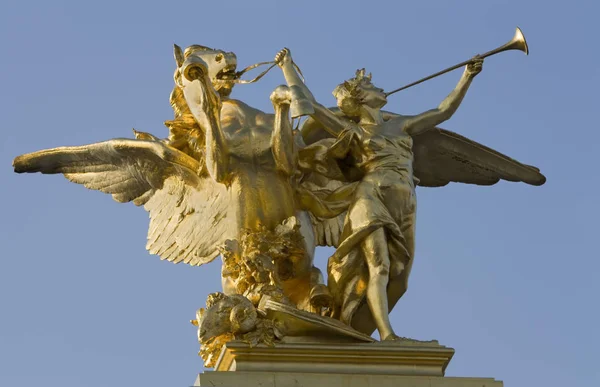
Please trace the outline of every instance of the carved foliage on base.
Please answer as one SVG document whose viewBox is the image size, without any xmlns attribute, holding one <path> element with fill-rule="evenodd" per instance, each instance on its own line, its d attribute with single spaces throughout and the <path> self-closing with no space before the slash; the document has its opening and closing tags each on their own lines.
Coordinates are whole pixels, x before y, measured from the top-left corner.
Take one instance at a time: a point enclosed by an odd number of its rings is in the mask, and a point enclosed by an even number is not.
<svg viewBox="0 0 600 387">
<path fill-rule="evenodd" d="M 202 308 L 197 311 L 197 318 L 191 322 L 198 327 L 198 339 L 201 345 L 200 355 L 204 361 L 206 367 L 213 367 L 224 344 L 233 340 L 239 340 L 254 346 L 260 344 L 271 345 L 283 335 L 276 323 L 257 310 L 261 298 L 265 297 L 281 303 L 291 305 L 290 301 L 285 297 L 280 282 L 295 276 L 294 267 L 298 262 L 306 259 L 298 222 L 294 216 L 285 221 L 273 231 L 263 229 L 257 232 L 245 231 L 239 240 L 228 240 L 221 248 L 223 259 L 223 276 L 231 280 L 237 294 L 227 295 L 219 292 L 210 294 L 207 299 L 206 309 Z"/>
<path fill-rule="evenodd" d="M 246 296 L 256 307 L 262 296 L 267 295 L 278 302 L 290 304 L 283 292 L 281 282 L 295 277 L 295 266 L 307 259 L 302 235 L 299 230 L 300 225 L 295 217 L 291 217 L 278 226 L 272 231 L 264 228 L 259 231 L 244 230 L 239 240 L 228 240 L 221 248 L 221 253 L 223 257 L 223 276 L 233 282 L 236 293 Z"/>
</svg>

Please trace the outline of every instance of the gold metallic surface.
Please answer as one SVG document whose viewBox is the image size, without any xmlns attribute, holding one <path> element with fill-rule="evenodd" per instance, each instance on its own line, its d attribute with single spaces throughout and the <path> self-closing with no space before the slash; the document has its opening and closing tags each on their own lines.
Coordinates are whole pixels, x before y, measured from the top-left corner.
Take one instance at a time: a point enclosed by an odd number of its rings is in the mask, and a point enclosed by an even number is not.
<svg viewBox="0 0 600 387">
<path fill-rule="evenodd" d="M 184 50 L 175 44 L 174 88 L 169 99 L 176 116 L 165 123 L 170 132 L 165 139 L 134 130 L 135 139 L 115 139 L 90 145 L 54 148 L 18 156 L 13 163 L 15 172 L 60 173 L 73 182 L 110 194 L 119 202 L 131 202 L 146 209 L 150 216 L 147 249 L 165 261 L 200 266 L 222 256 L 222 292 L 210 294 L 206 309 L 200 309 L 192 323 L 197 326 L 202 356 L 208 366 L 214 365 L 222 347 L 233 340 L 270 346 L 278 343 L 371 341 L 370 335 L 376 327 L 383 339 L 400 343 L 389 322 L 388 313 L 405 291 L 414 256 L 414 230 L 416 218 L 416 185 L 436 187 L 455 182 L 490 186 L 502 179 L 540 185 L 546 181 L 540 171 L 457 134 L 435 127 L 455 114 L 475 76 L 482 70 L 482 57 L 470 59 L 455 89 L 436 108 L 411 117 L 383 111 L 387 95 L 371 83 L 371 75 L 362 70 L 334 90 L 339 108 L 330 109 L 318 103 L 306 85 L 287 48 L 279 52 L 273 62 L 263 62 L 238 72 L 235 53 L 192 44 Z M 265 113 L 229 96 L 236 84 L 258 81 L 271 67 L 250 81 L 241 81 L 242 74 L 263 64 L 279 65 L 288 84 L 277 87 L 270 96 L 275 114 Z M 337 249 L 328 262 L 327 284 L 313 262 L 315 246 L 333 246 Z M 290 117 L 310 116 L 299 130 L 293 130 Z"/>
<path fill-rule="evenodd" d="M 405 340 L 394 343 L 380 343 L 362 344 L 358 343 L 342 344 L 308 343 L 287 343 L 277 344 L 273 347 L 263 346 L 253 347 L 241 342 L 231 342 L 225 345 L 214 371 L 261 372 L 287 372 L 331 374 L 409 375 L 418 376 L 444 376 L 445 370 L 454 354 L 454 349 L 443 346 L 436 342 L 420 342 L 412 340 Z"/>
<path fill-rule="evenodd" d="M 252 303 L 245 297 L 239 294 L 227 295 L 220 292 L 209 294 L 206 303 L 207 307 L 198 310 L 196 320 L 192 320 L 192 324 L 198 327 L 198 340 L 201 345 L 200 355 L 205 362 L 205 367 L 214 367 L 224 345 L 229 342 L 235 340 L 254 346 L 259 344 L 273 346 L 276 338 L 282 336 L 273 320 L 261 317 Z"/>
<path fill-rule="evenodd" d="M 437 186 L 453 181 L 480 184 L 493 184 L 501 178 L 543 185 L 545 179 L 537 169 L 519 163 L 473 142 L 434 127 L 450 118 L 459 107 L 472 81 L 482 70 L 483 59 L 478 56 L 468 63 L 456 87 L 436 108 L 414 116 L 387 115 L 380 110 L 387 102 L 387 95 L 373 84 L 364 69 L 357 71 L 356 76 L 339 85 L 334 91 L 340 111 L 334 112 L 319 104 L 294 70 L 290 50 L 284 49 L 275 56 L 289 85 L 301 90 L 305 101 L 312 101 L 313 112 L 303 128 L 304 138 L 309 148 L 322 148 L 321 152 L 314 152 L 315 158 L 321 158 L 321 165 L 335 166 L 346 171 L 321 171 L 324 175 L 339 176 L 349 184 L 351 175 L 360 181 L 355 187 L 347 212 L 337 216 L 344 228 L 338 229 L 335 253 L 330 257 L 328 267 L 328 286 L 335 302 L 330 315 L 337 318 L 358 330 L 370 334 L 375 326 L 384 340 L 398 340 L 387 315 L 406 290 L 414 256 L 414 233 L 416 218 L 416 185 Z M 422 140 L 415 146 L 416 139 Z"/>
</svg>

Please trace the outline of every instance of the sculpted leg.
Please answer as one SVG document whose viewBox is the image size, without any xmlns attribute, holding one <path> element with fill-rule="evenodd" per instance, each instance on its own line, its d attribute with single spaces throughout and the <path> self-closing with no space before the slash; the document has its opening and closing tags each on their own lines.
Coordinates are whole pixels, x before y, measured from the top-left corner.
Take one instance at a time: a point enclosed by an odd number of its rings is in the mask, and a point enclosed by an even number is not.
<svg viewBox="0 0 600 387">
<path fill-rule="evenodd" d="M 313 312 L 318 314 L 329 313 L 333 305 L 333 298 L 328 288 L 324 283 L 323 274 L 322 276 L 321 270 L 313 266 L 311 274 L 311 280 L 310 303 L 313 308 Z"/>
<path fill-rule="evenodd" d="M 281 85 L 274 90 L 270 97 L 274 107 L 275 112 L 275 116 L 273 132 L 271 139 L 272 152 L 278 169 L 287 175 L 292 176 L 296 167 L 292 129 L 291 122 L 289 116 L 289 112 L 291 101 L 291 95 L 288 86 Z"/>
<path fill-rule="evenodd" d="M 367 288 L 367 301 L 381 338 L 383 340 L 395 337 L 389 318 L 389 313 L 387 295 L 387 287 L 389 280 L 390 264 L 389 253 L 384 229 L 380 228 L 372 233 L 362 242 L 361 247 L 369 269 L 369 278 Z"/>
<path fill-rule="evenodd" d="M 325 307 L 332 307 L 333 299 L 325 283 L 321 270 L 314 265 L 314 256 L 316 245 L 314 231 L 311 220 L 307 212 L 303 211 L 298 211 L 296 216 L 300 222 L 300 231 L 304 240 L 304 246 L 307 253 L 307 259 L 306 266 L 311 271 L 310 276 L 310 287 L 309 302 L 312 308 L 311 311 L 315 313 L 321 313 Z"/>
</svg>

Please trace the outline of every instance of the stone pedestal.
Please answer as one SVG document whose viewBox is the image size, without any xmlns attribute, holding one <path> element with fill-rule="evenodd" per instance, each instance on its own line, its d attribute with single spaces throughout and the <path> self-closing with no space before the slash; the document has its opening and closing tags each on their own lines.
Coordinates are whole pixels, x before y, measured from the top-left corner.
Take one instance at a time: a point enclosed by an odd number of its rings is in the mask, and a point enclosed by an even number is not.
<svg viewBox="0 0 600 387">
<path fill-rule="evenodd" d="M 502 387 L 503 383 L 490 378 L 469 378 L 445 377 L 444 372 L 454 353 L 454 349 L 439 345 L 437 342 L 421 342 L 410 340 L 404 340 L 397 342 L 329 344 L 307 343 L 280 343 L 273 347 L 260 346 L 251 348 L 248 344 L 237 342 L 228 343 L 223 349 L 214 371 L 209 371 L 199 374 L 194 386 L 229 387 L 397 387 Z"/>
<path fill-rule="evenodd" d="M 355 374 L 334 374 L 302 373 L 248 372 L 207 372 L 199 375 L 194 386 L 229 387 L 503 387 L 503 382 L 488 378 L 437 377 L 417 376 L 387 375 Z"/>
</svg>

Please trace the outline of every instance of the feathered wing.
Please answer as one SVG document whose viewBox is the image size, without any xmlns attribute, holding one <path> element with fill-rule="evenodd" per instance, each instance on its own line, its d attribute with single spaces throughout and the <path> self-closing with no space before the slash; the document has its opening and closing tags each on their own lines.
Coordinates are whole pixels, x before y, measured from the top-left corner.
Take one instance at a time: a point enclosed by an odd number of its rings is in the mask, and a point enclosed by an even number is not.
<svg viewBox="0 0 600 387">
<path fill-rule="evenodd" d="M 89 145 L 49 149 L 19 156 L 13 162 L 15 173 L 38 172 L 46 174 L 62 173 L 70 181 L 110 194 L 119 202 L 132 202 L 137 206 L 143 205 L 150 215 L 147 249 L 163 259 L 176 263 L 183 262 L 192 265 L 200 265 L 211 261 L 219 254 L 217 247 L 227 239 L 233 237 L 234 227 L 227 227 L 233 210 L 229 205 L 227 189 L 206 177 L 198 176 L 199 163 L 185 154 L 159 141 L 116 139 Z"/>
<path fill-rule="evenodd" d="M 226 240 L 235 238 L 237 230 L 231 223 L 234 218 L 233 213 L 234 209 L 230 204 L 227 191 L 224 185 L 216 183 L 210 177 L 202 178 L 199 185 L 191 187 L 174 177 L 170 177 L 165 184 L 165 188 L 153 196 L 144 206 L 150 214 L 150 223 L 146 248 L 153 254 L 159 255 L 162 259 L 177 263 L 182 262 L 194 266 L 198 266 L 211 261 L 219 255 L 219 248 Z"/>
<path fill-rule="evenodd" d="M 413 137 L 414 167 L 414 174 L 420 186 L 433 187 L 440 187 L 452 182 L 482 185 L 492 185 L 501 180 L 526 183 L 533 185 L 542 185 L 546 180 L 538 168 L 523 164 L 499 152 L 453 132 L 438 128 L 433 129 Z M 317 245 L 338 247 L 343 229 L 346 212 L 331 218 L 320 218 L 311 214 Z M 314 118 L 307 118 L 301 129 L 301 134 L 307 149 L 318 143 L 328 146 L 332 137 Z M 349 183 L 335 180 L 324 181 L 322 176 L 316 179 L 312 175 L 314 190 L 323 189 L 335 189 Z M 383 112 L 385 121 L 400 115 L 389 112 Z M 341 117 L 345 117 L 337 107 L 329 109 Z M 310 153 L 313 158 L 324 151 Z M 328 159 L 318 165 L 328 165 Z"/>
<path fill-rule="evenodd" d="M 413 137 L 414 173 L 419 180 L 419 186 L 437 187 L 446 185 L 450 182 L 455 182 L 480 185 L 492 185 L 501 180 L 516 182 L 522 182 L 533 185 L 542 185 L 547 180 L 538 168 L 521 163 L 499 152 L 453 132 L 439 128 L 435 128 Z"/>
<path fill-rule="evenodd" d="M 533 185 L 542 185 L 547 180 L 537 167 L 524 164 L 490 148 L 451 131 L 439 128 L 433 128 L 428 131 L 413 137 L 414 167 L 414 174 L 420 180 L 419 185 L 429 187 L 440 187 L 452 182 L 482 185 L 492 185 L 501 180 L 516 182 L 523 182 Z M 315 119 L 309 118 L 302 127 L 302 135 L 307 145 L 331 136 L 322 127 Z M 383 111 L 385 120 L 401 116 L 394 113 Z M 330 108 L 337 115 L 344 117 L 343 113 L 337 108 Z"/>
</svg>

